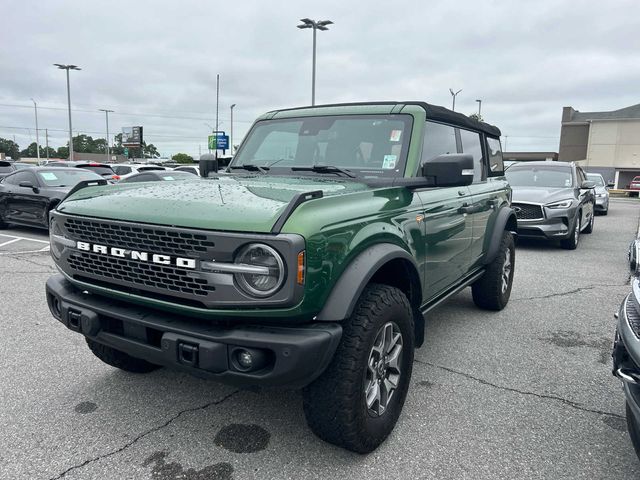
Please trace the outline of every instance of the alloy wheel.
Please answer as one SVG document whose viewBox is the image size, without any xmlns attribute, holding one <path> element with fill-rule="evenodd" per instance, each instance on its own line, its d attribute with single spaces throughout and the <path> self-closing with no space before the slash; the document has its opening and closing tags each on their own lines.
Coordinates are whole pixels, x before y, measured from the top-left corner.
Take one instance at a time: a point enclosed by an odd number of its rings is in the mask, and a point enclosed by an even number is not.
<svg viewBox="0 0 640 480">
<path fill-rule="evenodd" d="M 502 270 L 502 283 L 501 288 L 502 294 L 506 293 L 509 286 L 509 282 L 511 274 L 512 265 L 511 260 L 511 249 L 507 248 L 505 252 L 505 257 Z"/>
<path fill-rule="evenodd" d="M 401 361 L 403 346 L 403 338 L 398 325 L 394 322 L 388 322 L 379 329 L 369 355 L 364 386 L 365 399 L 368 412 L 371 416 L 378 417 L 384 414 L 400 382 L 401 372 Z"/>
</svg>

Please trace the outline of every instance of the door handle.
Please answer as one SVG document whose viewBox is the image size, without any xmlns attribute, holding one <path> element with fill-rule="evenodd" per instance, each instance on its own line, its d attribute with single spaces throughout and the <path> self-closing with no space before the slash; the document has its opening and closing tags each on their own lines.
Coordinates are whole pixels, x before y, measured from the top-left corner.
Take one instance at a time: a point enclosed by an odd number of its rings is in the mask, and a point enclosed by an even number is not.
<svg viewBox="0 0 640 480">
<path fill-rule="evenodd" d="M 476 212 L 477 211 L 475 207 L 470 205 L 466 203 L 464 203 L 458 210 L 459 213 L 466 214 L 471 214 Z"/>
<path fill-rule="evenodd" d="M 458 196 L 464 196 L 466 195 L 466 191 L 462 190 L 458 190 Z"/>
</svg>

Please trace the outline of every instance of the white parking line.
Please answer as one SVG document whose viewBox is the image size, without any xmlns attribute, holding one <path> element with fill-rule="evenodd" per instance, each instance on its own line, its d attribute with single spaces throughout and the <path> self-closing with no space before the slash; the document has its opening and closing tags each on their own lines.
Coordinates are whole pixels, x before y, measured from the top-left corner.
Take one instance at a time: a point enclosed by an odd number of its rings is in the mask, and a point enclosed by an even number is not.
<svg viewBox="0 0 640 480">
<path fill-rule="evenodd" d="M 2 247 L 6 245 L 20 241 L 20 239 L 19 238 L 15 238 L 13 239 L 8 241 L 0 244 L 0 247 Z"/>
<path fill-rule="evenodd" d="M 39 243 L 49 244 L 49 240 L 42 240 L 29 237 L 24 237 L 12 235 L 4 234 L 0 234 L 0 236 L 7 237 L 14 239 L 16 240 L 14 241 L 20 240 L 31 241 Z M 8 244 L 8 242 L 4 244 L 0 244 L 0 248 L 3 245 Z"/>
</svg>

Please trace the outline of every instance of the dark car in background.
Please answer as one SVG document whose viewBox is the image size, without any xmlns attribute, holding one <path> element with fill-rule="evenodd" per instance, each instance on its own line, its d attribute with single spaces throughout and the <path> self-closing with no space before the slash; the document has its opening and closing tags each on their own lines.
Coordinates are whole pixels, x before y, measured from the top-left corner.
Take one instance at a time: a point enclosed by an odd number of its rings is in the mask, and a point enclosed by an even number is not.
<svg viewBox="0 0 640 480">
<path fill-rule="evenodd" d="M 198 179 L 192 173 L 181 171 L 166 170 L 160 171 L 153 170 L 151 171 L 145 171 L 126 177 L 118 183 L 150 182 L 148 181 L 166 181 L 189 180 Z"/>
<path fill-rule="evenodd" d="M 0 179 L 8 175 L 17 170 L 17 169 L 13 162 L 7 161 L 0 161 Z"/>
<path fill-rule="evenodd" d="M 74 161 L 66 161 L 62 162 L 54 162 L 47 165 L 47 167 L 53 167 L 57 168 L 61 167 L 80 168 L 92 171 L 106 179 L 113 182 L 121 179 L 120 178 L 109 164 L 92 162 Z"/>
<path fill-rule="evenodd" d="M 505 171 L 505 175 L 512 188 L 512 205 L 518 219 L 518 234 L 522 237 L 535 237 L 552 240 L 559 240 L 562 247 L 566 249 L 577 249 L 580 233 L 591 233 L 594 227 L 595 193 L 595 183 L 588 180 L 584 171 L 574 163 L 542 162 L 523 162 L 513 165 Z"/>
<path fill-rule="evenodd" d="M 96 181 L 96 185 L 107 183 L 101 176 L 91 171 L 67 168 L 34 167 L 15 171 L 0 180 L 0 228 L 5 228 L 9 223 L 48 229 L 48 219 L 49 211 L 53 208 L 81 181 Z"/>
</svg>

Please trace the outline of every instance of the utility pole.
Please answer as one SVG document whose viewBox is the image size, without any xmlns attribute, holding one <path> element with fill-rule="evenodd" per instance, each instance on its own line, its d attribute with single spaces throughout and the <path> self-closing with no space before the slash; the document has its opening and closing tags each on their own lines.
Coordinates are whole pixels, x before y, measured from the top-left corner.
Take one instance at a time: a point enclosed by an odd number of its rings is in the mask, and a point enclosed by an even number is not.
<svg viewBox="0 0 640 480">
<path fill-rule="evenodd" d="M 217 141 L 217 137 L 219 128 L 219 74 L 217 74 L 216 79 L 216 122 L 215 124 L 216 128 L 214 134 L 216 137 Z M 216 141 L 215 157 L 217 160 L 218 156 L 218 146 Z"/>
<path fill-rule="evenodd" d="M 37 104 L 33 98 L 31 98 L 32 101 L 34 105 L 35 115 L 36 135 L 36 148 L 37 154 L 38 164 L 40 163 L 39 138 L 38 119 L 37 108 Z"/>
<path fill-rule="evenodd" d="M 49 159 L 49 151 L 48 134 L 48 129 L 45 129 L 46 148 L 46 154 L 47 162 Z"/>
<path fill-rule="evenodd" d="M 452 88 L 449 88 L 450 92 L 453 98 L 452 103 L 452 111 L 455 111 L 455 104 L 457 95 L 463 90 L 461 89 L 456 92 L 454 92 Z"/>
<path fill-rule="evenodd" d="M 325 31 L 328 30 L 327 26 L 333 24 L 331 20 L 315 21 L 307 18 L 299 20 L 303 23 L 296 28 L 302 29 L 313 28 L 313 42 L 312 65 L 312 94 L 311 105 L 314 106 L 315 104 L 315 94 L 316 72 L 316 42 L 317 30 Z"/>
<path fill-rule="evenodd" d="M 481 110 L 482 100 L 480 99 L 476 99 L 476 102 L 478 102 L 478 120 L 482 119 L 481 118 Z"/>
<path fill-rule="evenodd" d="M 229 140 L 230 146 L 229 144 L 230 153 L 233 157 L 233 112 L 236 105 L 237 104 L 232 104 L 230 107 L 230 142 Z"/>
<path fill-rule="evenodd" d="M 71 108 L 70 95 L 70 91 L 69 70 L 80 70 L 82 69 L 74 65 L 73 65 L 53 64 L 60 69 L 66 70 L 67 89 L 68 107 L 69 133 L 69 160 L 72 161 L 74 160 L 73 144 L 72 127 Z"/>
<path fill-rule="evenodd" d="M 108 115 L 110 112 L 114 112 L 113 110 L 105 109 L 99 109 L 99 111 L 103 111 L 105 112 L 106 120 L 106 158 L 107 162 L 110 162 L 110 147 L 109 128 Z"/>
</svg>

